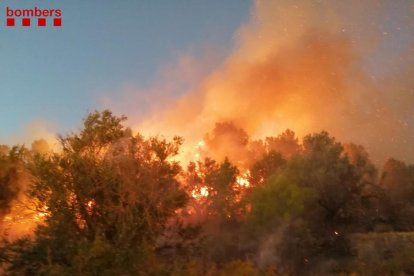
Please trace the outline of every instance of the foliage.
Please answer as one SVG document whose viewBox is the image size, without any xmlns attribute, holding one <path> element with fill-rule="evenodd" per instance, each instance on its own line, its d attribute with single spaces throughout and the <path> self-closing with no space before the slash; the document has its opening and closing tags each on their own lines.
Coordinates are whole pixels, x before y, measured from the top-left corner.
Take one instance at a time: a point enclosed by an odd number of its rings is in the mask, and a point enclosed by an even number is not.
<svg viewBox="0 0 414 276">
<path fill-rule="evenodd" d="M 409 233 L 375 233 L 386 231 L 412 231 L 414 227 L 412 217 L 414 213 L 414 167 L 394 159 L 387 160 L 379 179 L 378 171 L 362 146 L 340 143 L 326 132 L 306 135 L 301 142 L 290 129 L 275 137 L 252 141 L 245 131 L 233 123 L 218 123 L 212 133 L 206 136 L 206 158 L 201 161 L 191 162 L 184 171 L 176 158 L 183 140 L 177 136 L 170 141 L 159 137 L 144 138 L 124 126 L 126 118 L 114 116 L 109 110 L 87 115 L 80 131 L 59 137 L 59 151 L 51 152 L 46 140 L 34 141 L 32 148 L 0 146 L 0 219 L 10 212 L 11 207 L 23 192 L 36 204 L 37 212 L 45 215 L 32 235 L 15 240 L 4 240 L 0 246 L 0 269 L 11 275 L 340 275 L 355 273 L 367 275 L 412 273 L 414 247 Z"/>
<path fill-rule="evenodd" d="M 286 162 L 283 158 L 281 154 L 272 150 L 268 153 L 265 153 L 262 158 L 255 162 L 252 166 L 250 170 L 250 179 L 251 185 L 256 186 L 262 184 L 271 176 L 279 172 L 279 171 Z"/>
<path fill-rule="evenodd" d="M 132 136 L 129 130 L 124 128 L 121 123 L 125 118 L 114 117 L 109 111 L 91 113 L 84 121 L 84 127 L 80 134 L 72 134 L 60 138 L 62 153 L 49 156 L 37 156 L 34 162 L 33 174 L 36 178 L 30 189 L 31 196 L 39 201 L 39 210 L 47 210 L 48 215 L 43 225 L 38 227 L 33 240 L 26 240 L 28 245 L 23 250 L 21 246 L 16 250 L 14 245 L 6 249 L 15 254 L 11 262 L 10 271 L 27 274 L 50 273 L 54 271 L 64 274 L 101 275 L 103 273 L 109 275 L 141 271 L 154 253 L 154 247 L 157 237 L 161 235 L 170 217 L 174 215 L 174 211 L 186 204 L 187 196 L 180 188 L 176 177 L 180 170 L 179 164 L 166 160 L 177 153 L 181 140 L 177 138 L 172 142 L 153 138 L 146 140 L 139 136 Z"/>
<path fill-rule="evenodd" d="M 0 150 L 0 220 L 2 220 L 3 216 L 9 212 L 12 203 L 16 198 L 21 190 L 22 186 L 20 183 L 24 180 L 25 176 L 25 162 L 27 153 L 24 147 L 17 146 L 10 148 L 3 146 Z"/>
<path fill-rule="evenodd" d="M 283 176 L 272 176 L 263 187 L 258 188 L 251 194 L 249 203 L 251 204 L 252 209 L 247 218 L 247 227 L 251 228 L 251 231 L 257 231 L 256 235 L 261 236 L 288 223 L 302 214 L 309 203 L 315 196 L 314 190 L 306 187 L 301 187 L 290 181 L 282 175 Z"/>
<path fill-rule="evenodd" d="M 414 231 L 414 223 L 413 219 L 414 213 L 414 166 L 407 165 L 403 162 L 394 159 L 390 159 L 385 163 L 380 182 L 381 187 L 383 187 L 388 196 L 385 200 L 384 204 L 388 204 L 388 208 L 394 210 L 394 213 L 388 216 L 393 223 L 394 228 L 397 230 L 410 231 Z M 386 199 L 390 199 L 387 202 Z"/>
<path fill-rule="evenodd" d="M 266 139 L 266 143 L 268 150 L 269 151 L 273 151 L 280 152 L 283 157 L 288 159 L 295 155 L 300 153 L 301 151 L 301 147 L 299 143 L 298 139 L 293 131 L 289 129 L 288 129 L 276 137 L 267 137 Z"/>
<path fill-rule="evenodd" d="M 354 266 L 358 272 L 364 275 L 410 275 L 414 273 L 414 247 L 409 245 L 414 242 L 414 232 L 388 232 L 386 233 L 378 233 L 360 234 L 352 236 L 356 256 L 357 256 L 354 262 Z"/>
</svg>

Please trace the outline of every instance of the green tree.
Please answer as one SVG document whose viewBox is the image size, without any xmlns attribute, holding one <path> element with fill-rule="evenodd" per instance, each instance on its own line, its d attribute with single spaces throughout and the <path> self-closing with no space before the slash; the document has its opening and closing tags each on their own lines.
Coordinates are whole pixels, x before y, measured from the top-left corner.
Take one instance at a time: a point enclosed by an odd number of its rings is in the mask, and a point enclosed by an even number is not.
<svg viewBox="0 0 414 276">
<path fill-rule="evenodd" d="M 362 203 L 363 199 L 363 176 L 344 153 L 342 145 L 336 141 L 325 132 L 306 136 L 303 140 L 303 149 L 301 153 L 291 157 L 278 173 L 253 192 L 252 211 L 249 218 L 250 224 L 258 232 L 257 236 L 271 240 L 274 236 L 279 237 L 274 250 L 279 263 L 275 264 L 286 273 L 302 274 L 312 272 L 327 273 L 331 270 L 321 270 L 325 262 L 334 260 L 337 264 L 337 268 L 342 266 L 337 263 L 341 259 L 349 257 L 350 250 L 347 241 L 347 236 L 358 229 L 364 220 L 365 207 Z"/>
<path fill-rule="evenodd" d="M 252 166 L 250 170 L 250 181 L 252 186 L 257 186 L 263 184 L 267 181 L 269 177 L 281 171 L 282 167 L 284 166 L 286 162 L 283 158 L 281 154 L 272 150 L 268 153 L 265 153 L 262 158 L 255 162 Z"/>
<path fill-rule="evenodd" d="M 361 176 L 343 153 L 343 146 L 338 142 L 326 132 L 322 132 L 318 134 L 309 135 L 304 138 L 303 143 L 304 152 L 301 156 L 292 159 L 287 168 L 287 174 L 305 187 L 311 187 L 317 191 L 318 197 L 318 204 L 322 211 L 323 223 L 326 229 L 331 235 L 345 222 L 355 221 L 357 212 L 361 202 Z"/>
</svg>

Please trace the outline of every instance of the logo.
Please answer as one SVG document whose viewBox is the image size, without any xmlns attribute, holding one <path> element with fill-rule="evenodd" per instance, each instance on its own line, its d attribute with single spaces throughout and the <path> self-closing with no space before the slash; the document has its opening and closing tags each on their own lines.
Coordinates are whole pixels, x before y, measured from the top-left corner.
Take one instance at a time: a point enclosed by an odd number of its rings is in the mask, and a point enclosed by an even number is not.
<svg viewBox="0 0 414 276">
<path fill-rule="evenodd" d="M 11 27 L 20 25 L 24 27 L 36 26 L 41 27 L 51 26 L 58 27 L 62 27 L 62 11 L 59 9 L 42 9 L 35 7 L 32 9 L 13 9 L 6 6 L 6 26 Z"/>
</svg>

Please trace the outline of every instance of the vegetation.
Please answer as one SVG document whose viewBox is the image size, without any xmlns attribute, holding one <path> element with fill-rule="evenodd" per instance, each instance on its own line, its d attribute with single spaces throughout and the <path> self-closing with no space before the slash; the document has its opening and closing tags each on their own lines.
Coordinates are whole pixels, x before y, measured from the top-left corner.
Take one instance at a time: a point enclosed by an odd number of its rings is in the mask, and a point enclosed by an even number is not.
<svg viewBox="0 0 414 276">
<path fill-rule="evenodd" d="M 351 144 L 343 145 L 325 132 L 307 135 L 301 142 L 290 129 L 276 137 L 271 137 L 258 141 L 251 141 L 246 132 L 230 123 L 220 123 L 206 139 L 205 159 L 191 162 L 186 169 L 176 160 L 183 140 L 177 136 L 170 141 L 159 137 L 144 138 L 124 126 L 125 117 L 117 117 L 106 110 L 89 114 L 80 132 L 59 137 L 61 151 L 53 153 L 44 150 L 44 141 L 36 141 L 29 150 L 24 147 L 0 147 L 0 218 L 2 222 L 14 203 L 22 195 L 35 205 L 36 212 L 45 214 L 32 234 L 14 239 L 4 238 L 0 250 L 0 262 L 6 274 L 11 275 L 334 275 L 400 275 L 414 273 L 414 250 L 412 234 L 414 230 L 414 167 L 390 158 L 385 165 L 381 177 L 363 147 Z"/>
</svg>

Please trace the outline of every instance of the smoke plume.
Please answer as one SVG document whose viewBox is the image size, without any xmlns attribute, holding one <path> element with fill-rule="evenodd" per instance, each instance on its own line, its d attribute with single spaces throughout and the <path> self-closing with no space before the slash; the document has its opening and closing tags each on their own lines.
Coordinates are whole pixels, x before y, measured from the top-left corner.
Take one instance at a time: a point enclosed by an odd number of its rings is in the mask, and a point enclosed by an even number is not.
<svg viewBox="0 0 414 276">
<path fill-rule="evenodd" d="M 232 54 L 217 68 L 202 78 L 198 77 L 196 86 L 176 100 L 172 100 L 158 108 L 154 106 L 151 113 L 142 120 L 133 119 L 139 131 L 152 134 L 181 135 L 192 145 L 214 127 L 215 122 L 231 122 L 243 129 L 253 138 L 262 138 L 276 135 L 289 127 L 300 136 L 313 132 L 326 130 L 343 142 L 355 142 L 364 145 L 377 162 L 391 156 L 409 161 L 414 161 L 414 149 L 412 145 L 414 132 L 411 107 L 414 102 L 413 84 L 410 72 L 413 63 L 408 57 L 412 52 L 409 47 L 401 47 L 401 55 L 393 55 L 401 60 L 401 64 L 394 63 L 392 70 L 385 68 L 375 76 L 370 71 L 370 59 L 380 45 L 386 45 L 392 30 L 387 30 L 383 25 L 385 10 L 390 8 L 388 1 L 320 1 L 261 1 L 255 1 L 250 20 L 236 32 L 236 46 Z M 407 34 L 412 34 L 414 28 L 413 19 L 407 18 L 401 20 L 387 19 L 401 24 Z M 399 9 L 411 9 L 409 1 L 399 1 Z M 129 117 L 133 117 L 134 111 L 130 112 Z M 395 61 L 392 57 L 387 62 Z M 401 59 L 403 54 L 407 59 Z"/>
</svg>

